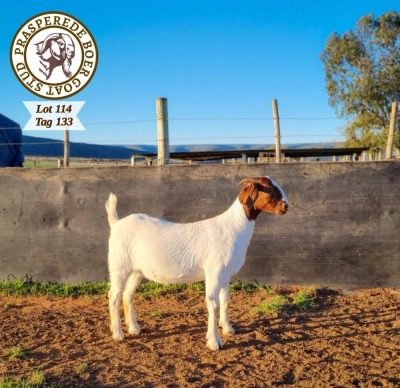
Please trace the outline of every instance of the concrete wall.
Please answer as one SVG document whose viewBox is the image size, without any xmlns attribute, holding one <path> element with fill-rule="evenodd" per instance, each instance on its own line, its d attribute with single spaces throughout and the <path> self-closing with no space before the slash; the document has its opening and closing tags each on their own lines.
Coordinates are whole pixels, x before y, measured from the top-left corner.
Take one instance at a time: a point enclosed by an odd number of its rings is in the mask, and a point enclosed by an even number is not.
<svg viewBox="0 0 400 388">
<path fill-rule="evenodd" d="M 272 285 L 309 285 L 356 288 L 365 287 L 400 287 L 400 162 L 372 162 L 368 163 L 311 163 L 235 165 L 205 165 L 150 167 L 55 169 L 51 170 L 27 169 L 0 169 L 0 278 L 29 275 L 36 279 L 64 282 L 103 280 L 108 277 L 106 265 L 108 229 L 104 205 L 110 191 L 116 192 L 119 200 L 118 210 L 121 217 L 136 212 L 142 212 L 180 222 L 196 221 L 222 213 L 233 202 L 238 192 L 237 185 L 242 178 L 250 176 L 270 175 L 278 181 L 285 190 L 290 200 L 290 211 L 282 217 L 271 214 L 261 214 L 257 221 L 254 235 L 249 249 L 246 263 L 238 277 L 244 279 L 254 278 Z"/>
</svg>

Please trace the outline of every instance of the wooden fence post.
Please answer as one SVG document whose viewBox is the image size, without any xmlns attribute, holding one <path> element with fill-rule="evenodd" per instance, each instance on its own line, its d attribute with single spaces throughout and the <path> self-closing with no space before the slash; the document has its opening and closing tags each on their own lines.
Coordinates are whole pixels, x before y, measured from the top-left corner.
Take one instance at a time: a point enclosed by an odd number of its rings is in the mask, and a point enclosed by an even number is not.
<svg viewBox="0 0 400 388">
<path fill-rule="evenodd" d="M 274 120 L 275 134 L 275 161 L 278 163 L 282 162 L 281 161 L 281 153 L 280 130 L 279 115 L 278 111 L 277 100 L 273 98 L 272 102 L 273 116 Z"/>
<path fill-rule="evenodd" d="M 69 135 L 69 130 L 67 129 L 65 130 L 64 131 L 64 156 L 63 167 L 69 167 L 70 146 Z"/>
<path fill-rule="evenodd" d="M 393 102 L 392 104 L 390 122 L 388 137 L 387 141 L 386 154 L 386 160 L 388 160 L 392 159 L 392 155 L 394 136 L 396 126 L 397 114 L 398 106 L 397 102 Z"/>
<path fill-rule="evenodd" d="M 367 162 L 369 160 L 368 157 L 368 152 L 364 151 L 363 151 L 361 156 L 361 160 L 364 162 Z"/>
<path fill-rule="evenodd" d="M 167 98 L 156 98 L 156 112 L 157 122 L 158 144 L 158 158 L 157 156 L 159 166 L 168 163 L 170 155 L 169 150 L 169 142 L 168 121 L 168 117 Z"/>
</svg>

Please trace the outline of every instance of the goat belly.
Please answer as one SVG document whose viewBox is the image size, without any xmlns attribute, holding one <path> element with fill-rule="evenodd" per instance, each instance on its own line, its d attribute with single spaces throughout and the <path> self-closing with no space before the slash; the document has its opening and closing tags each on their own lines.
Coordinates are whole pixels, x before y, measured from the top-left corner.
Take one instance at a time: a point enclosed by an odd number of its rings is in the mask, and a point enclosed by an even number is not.
<svg viewBox="0 0 400 388">
<path fill-rule="evenodd" d="M 165 284 L 190 283 L 204 280 L 204 269 L 196 265 L 189 267 L 181 261 L 177 261 L 165 254 L 161 254 L 153 260 L 147 260 L 147 256 L 142 258 L 141 271 L 144 277 L 150 280 Z"/>
<path fill-rule="evenodd" d="M 192 228 L 191 224 L 177 224 L 162 220 L 146 217 L 146 222 L 143 223 L 143 217 L 140 227 L 135 230 L 134 237 L 132 242 L 130 255 L 133 269 L 140 270 L 144 277 L 150 280 L 165 284 L 188 283 L 204 280 L 204 271 L 205 253 L 203 248 L 204 244 L 199 244 L 204 238 Z"/>
<path fill-rule="evenodd" d="M 205 280 L 204 279 L 204 272 L 200 274 L 188 274 L 176 277 L 173 277 L 172 273 L 166 276 L 158 273 L 144 274 L 144 277 L 149 280 L 159 283 L 166 284 L 172 284 L 193 283 Z"/>
</svg>

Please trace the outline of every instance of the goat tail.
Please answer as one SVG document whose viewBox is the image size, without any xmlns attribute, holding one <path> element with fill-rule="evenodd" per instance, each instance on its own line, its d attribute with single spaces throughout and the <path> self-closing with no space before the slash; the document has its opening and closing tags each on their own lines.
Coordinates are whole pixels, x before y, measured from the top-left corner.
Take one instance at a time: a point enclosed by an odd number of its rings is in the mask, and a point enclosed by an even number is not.
<svg viewBox="0 0 400 388">
<path fill-rule="evenodd" d="M 111 193 L 108 199 L 105 204 L 106 211 L 108 216 L 108 221 L 111 228 L 118 220 L 119 220 L 116 208 L 117 206 L 117 198 L 115 194 Z"/>
</svg>

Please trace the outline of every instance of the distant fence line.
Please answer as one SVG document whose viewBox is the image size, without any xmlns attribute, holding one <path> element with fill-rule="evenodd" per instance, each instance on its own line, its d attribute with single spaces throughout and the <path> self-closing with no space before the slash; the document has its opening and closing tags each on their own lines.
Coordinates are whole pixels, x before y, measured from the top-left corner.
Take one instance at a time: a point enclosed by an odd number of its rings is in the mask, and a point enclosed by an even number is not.
<svg viewBox="0 0 400 388">
<path fill-rule="evenodd" d="M 0 278 L 26 276 L 41 280 L 64 282 L 97 281 L 107 278 L 107 244 L 109 229 L 103 204 L 112 190 L 118 195 L 118 213 L 122 217 L 132 213 L 145 213 L 177 222 L 191 222 L 214 216 L 226 210 L 238 194 L 238 184 L 244 177 L 269 175 L 276 179 L 287 193 L 290 204 L 288 213 L 282 217 L 270 214 L 261 214 L 258 218 L 245 265 L 236 278 L 244 280 L 252 278 L 271 285 L 306 285 L 355 288 L 400 286 L 400 240 L 397 235 L 400 228 L 400 163 L 383 161 L 366 163 L 287 163 L 220 165 L 172 165 L 145 167 L 42 169 L 0 169 Z"/>
<path fill-rule="evenodd" d="M 157 156 L 149 156 L 133 153 L 130 159 L 116 159 L 69 157 L 69 166 L 77 168 L 82 167 L 101 167 L 124 166 L 130 166 L 134 167 L 158 165 L 158 161 Z M 385 151 L 373 152 L 364 151 L 360 154 L 350 154 L 338 156 L 334 155 L 333 156 L 295 157 L 285 156 L 285 149 L 283 149 L 281 163 L 312 162 L 366 162 L 385 161 Z M 270 163 L 275 162 L 275 153 L 265 149 L 259 157 L 248 156 L 244 151 L 241 156 L 236 158 L 223 158 L 212 163 L 231 164 L 239 164 Z M 32 168 L 59 168 L 63 167 L 63 159 L 54 157 L 27 156 L 25 159 L 25 166 Z M 169 163 L 176 164 L 198 164 L 203 162 L 190 159 L 190 155 L 185 159 L 175 159 L 170 157 Z M 394 157 L 395 160 L 400 160 L 400 151 L 396 150 Z"/>
</svg>

